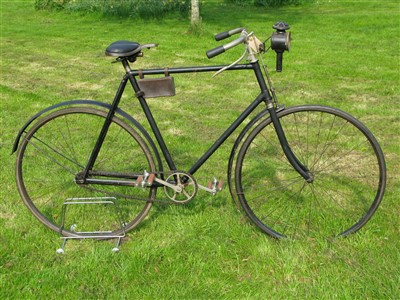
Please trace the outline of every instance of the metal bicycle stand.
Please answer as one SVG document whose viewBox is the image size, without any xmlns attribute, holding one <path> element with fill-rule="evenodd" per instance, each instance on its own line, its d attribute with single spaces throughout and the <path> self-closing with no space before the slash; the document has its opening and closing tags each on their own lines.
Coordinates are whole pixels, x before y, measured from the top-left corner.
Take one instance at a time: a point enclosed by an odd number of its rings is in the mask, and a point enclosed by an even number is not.
<svg viewBox="0 0 400 300">
<path fill-rule="evenodd" d="M 89 198 L 69 198 L 64 202 L 62 207 L 61 224 L 61 228 L 64 228 L 65 224 L 66 217 L 67 211 L 67 207 L 74 205 L 91 205 L 95 204 L 102 205 L 112 205 L 117 219 L 120 223 L 123 234 L 121 235 L 111 235 L 112 231 L 87 231 L 75 232 L 82 235 L 74 237 L 67 236 L 63 236 L 59 237 L 63 240 L 62 246 L 55 251 L 59 254 L 64 254 L 64 249 L 66 244 L 68 240 L 73 239 L 117 239 L 117 242 L 115 246 L 112 250 L 112 252 L 118 252 L 122 237 L 125 237 L 125 232 L 123 227 L 123 223 L 120 221 L 115 197 L 91 197 Z M 77 224 L 72 224 L 70 230 L 75 231 Z"/>
</svg>

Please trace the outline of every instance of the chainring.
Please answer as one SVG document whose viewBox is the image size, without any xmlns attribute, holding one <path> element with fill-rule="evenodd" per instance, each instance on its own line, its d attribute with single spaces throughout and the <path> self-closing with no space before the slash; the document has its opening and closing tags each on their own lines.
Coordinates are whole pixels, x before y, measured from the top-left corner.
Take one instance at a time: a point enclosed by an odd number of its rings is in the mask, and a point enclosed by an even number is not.
<svg viewBox="0 0 400 300">
<path fill-rule="evenodd" d="M 166 181 L 171 184 L 176 188 L 167 187 L 169 186 L 164 186 L 164 191 L 166 196 L 175 203 L 180 204 L 186 204 L 196 196 L 198 190 L 198 186 L 193 176 L 187 173 L 183 172 L 174 172 L 169 175 L 166 180 Z"/>
</svg>

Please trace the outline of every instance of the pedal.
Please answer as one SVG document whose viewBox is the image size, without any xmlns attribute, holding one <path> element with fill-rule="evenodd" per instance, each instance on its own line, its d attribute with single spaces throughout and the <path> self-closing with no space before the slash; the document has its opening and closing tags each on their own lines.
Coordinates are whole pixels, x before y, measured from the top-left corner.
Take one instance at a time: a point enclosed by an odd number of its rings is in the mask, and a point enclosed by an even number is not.
<svg viewBox="0 0 400 300">
<path fill-rule="evenodd" d="M 138 176 L 137 181 L 136 179 L 135 186 L 137 187 L 138 186 L 142 186 L 143 178 L 143 176 Z"/>
<path fill-rule="evenodd" d="M 139 187 L 144 188 L 152 185 L 155 179 L 156 175 L 153 173 L 149 173 L 145 170 L 143 175 L 138 176 L 138 177 L 135 183 L 135 187 Z"/>
<path fill-rule="evenodd" d="M 213 189 L 213 182 L 209 182 L 207 188 L 211 190 Z"/>
<path fill-rule="evenodd" d="M 223 187 L 223 182 L 222 180 L 218 180 L 214 178 L 214 180 L 213 181 L 208 183 L 208 189 L 210 189 L 214 191 L 216 192 L 214 193 L 222 191 Z"/>
<path fill-rule="evenodd" d="M 156 176 L 153 172 L 152 174 L 150 174 L 147 180 L 147 185 L 150 186 L 152 185 Z"/>
<path fill-rule="evenodd" d="M 215 178 L 214 177 L 213 181 L 209 182 L 207 186 L 207 187 L 199 185 L 198 185 L 200 189 L 201 189 L 214 195 L 219 192 L 222 191 L 223 187 L 223 182 L 222 180 L 218 180 Z"/>
<path fill-rule="evenodd" d="M 218 181 L 217 189 L 219 192 L 222 191 L 223 187 L 223 181 L 221 180 Z"/>
</svg>

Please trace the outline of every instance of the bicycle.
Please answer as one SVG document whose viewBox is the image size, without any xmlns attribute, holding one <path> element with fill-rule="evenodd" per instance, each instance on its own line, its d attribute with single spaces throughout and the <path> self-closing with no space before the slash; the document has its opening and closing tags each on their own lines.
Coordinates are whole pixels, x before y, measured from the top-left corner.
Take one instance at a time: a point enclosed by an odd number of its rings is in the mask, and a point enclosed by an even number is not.
<svg viewBox="0 0 400 300">
<path fill-rule="evenodd" d="M 19 132 L 12 152 L 17 151 L 16 176 L 18 190 L 26 206 L 41 223 L 64 236 L 79 237 L 86 234 L 66 225 L 59 214 L 66 199 L 100 199 L 112 197 L 118 207 L 118 218 L 112 219 L 108 211 L 94 210 L 86 223 L 93 227 L 112 226 L 111 235 L 124 233 L 136 227 L 148 214 L 153 203 L 185 204 L 194 199 L 200 189 L 214 195 L 222 189 L 222 181 L 214 180 L 205 187 L 196 181 L 195 173 L 260 104 L 266 107 L 254 116 L 239 133 L 230 153 L 227 176 L 230 193 L 252 223 L 265 233 L 275 238 L 295 238 L 323 236 L 345 236 L 358 230 L 367 223 L 378 207 L 384 194 L 386 179 L 386 170 L 384 156 L 378 142 L 365 125 L 349 114 L 333 107 L 317 105 L 303 105 L 286 108 L 279 104 L 266 66 L 262 60 L 263 54 L 270 50 L 276 51 L 276 71 L 282 71 L 282 54 L 290 48 L 289 25 L 281 21 L 272 26 L 275 30 L 265 42 L 258 40 L 253 33 L 239 28 L 217 34 L 214 38 L 219 41 L 237 34 L 241 36 L 226 44 L 206 52 L 209 59 L 239 45 L 244 45 L 245 51 L 241 58 L 229 65 L 185 67 L 137 70 L 130 67 L 143 54 L 143 50 L 152 48 L 158 45 L 124 41 L 113 42 L 106 50 L 106 55 L 113 57 L 124 66 L 125 73 L 111 104 L 87 100 L 66 101 L 44 109 L 29 119 Z M 245 71 L 252 70 L 261 92 L 188 171 L 180 171 L 176 166 L 146 100 L 146 96 L 174 95 L 173 81 L 170 75 L 197 72 Z M 129 81 L 151 129 L 152 135 L 134 118 L 119 108 L 119 101 Z M 68 214 L 75 220 L 85 213 L 80 207 Z M 142 80 L 145 75 L 165 75 L 159 79 Z M 156 197 L 158 190 L 163 190 L 164 198 Z M 247 59 L 247 63 L 240 63 L 243 58 Z M 266 49 L 268 39 L 271 45 Z"/>
</svg>

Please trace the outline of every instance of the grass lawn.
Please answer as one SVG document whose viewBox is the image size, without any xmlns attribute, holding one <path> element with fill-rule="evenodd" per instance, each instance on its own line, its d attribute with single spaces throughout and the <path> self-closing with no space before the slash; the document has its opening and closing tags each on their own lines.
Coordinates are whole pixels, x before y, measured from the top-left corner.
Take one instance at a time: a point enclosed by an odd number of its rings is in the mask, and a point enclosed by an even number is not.
<svg viewBox="0 0 400 300">
<path fill-rule="evenodd" d="M 121 19 L 59 12 L 35 11 L 33 1 L 0 1 L 1 24 L 0 139 L 1 175 L 0 190 L 0 299 L 89 298 L 182 299 L 400 299 L 399 244 L 400 140 L 400 91 L 400 6 L 398 1 L 315 1 L 314 5 L 273 9 L 234 6 L 221 1 L 204 1 L 202 8 L 203 30 L 201 34 L 188 34 L 189 22 L 180 17 L 170 16 L 162 20 Z M 293 38 L 291 51 L 284 55 L 283 73 L 271 72 L 280 102 L 288 106 L 303 104 L 322 104 L 337 107 L 354 115 L 368 126 L 380 142 L 386 157 L 388 172 L 387 191 L 381 205 L 369 223 L 357 233 L 343 239 L 274 240 L 268 237 L 248 222 L 232 201 L 227 187 L 214 197 L 202 192 L 187 206 L 154 205 L 147 219 L 124 240 L 119 253 L 112 253 L 113 241 L 71 241 L 67 243 L 65 256 L 55 254 L 61 243 L 57 235 L 40 224 L 25 207 L 16 189 L 14 174 L 15 154 L 10 155 L 16 134 L 29 117 L 48 106 L 70 99 L 93 99 L 110 103 L 123 74 L 119 64 L 110 64 L 111 59 L 104 57 L 104 49 L 113 41 L 125 39 L 145 43 L 158 43 L 159 47 L 145 52 L 145 57 L 138 60 L 137 65 L 142 68 L 150 68 L 231 63 L 241 54 L 241 49 L 234 49 L 209 61 L 205 55 L 206 51 L 221 44 L 213 39 L 213 34 L 230 29 L 243 26 L 265 40 L 272 31 L 271 27 L 278 19 L 290 23 Z M 213 79 L 208 74 L 175 75 L 177 97 L 150 99 L 149 103 L 179 168 L 185 170 L 201 155 L 257 93 L 257 86 L 245 72 L 228 72 Z M 225 180 L 229 153 L 234 141 L 232 136 L 195 177 L 199 182 L 205 184 L 214 176 Z M 129 90 L 122 100 L 121 107 L 141 121 L 138 106 Z M 267 64 L 274 68 L 275 54 L 267 57 Z"/>
</svg>

